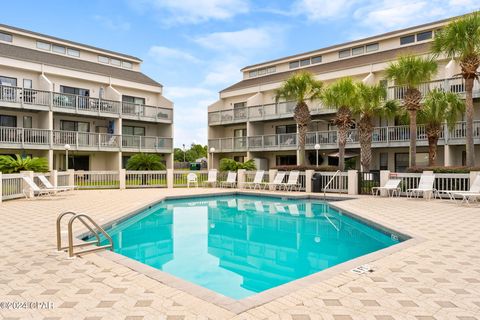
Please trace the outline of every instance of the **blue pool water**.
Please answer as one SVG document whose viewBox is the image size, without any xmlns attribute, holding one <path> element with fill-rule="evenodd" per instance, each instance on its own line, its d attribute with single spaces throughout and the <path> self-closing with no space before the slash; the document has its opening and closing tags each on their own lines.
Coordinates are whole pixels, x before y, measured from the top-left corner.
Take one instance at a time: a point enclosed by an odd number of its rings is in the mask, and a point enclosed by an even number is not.
<svg viewBox="0 0 480 320">
<path fill-rule="evenodd" d="M 317 272 L 354 258 L 395 244 L 402 240 L 337 211 L 325 203 L 314 200 L 291 200 L 278 198 L 237 195 L 233 196 L 209 197 L 167 200 L 106 230 L 113 238 L 116 252 L 178 277 L 235 299 L 241 299 L 265 290 Z"/>
</svg>

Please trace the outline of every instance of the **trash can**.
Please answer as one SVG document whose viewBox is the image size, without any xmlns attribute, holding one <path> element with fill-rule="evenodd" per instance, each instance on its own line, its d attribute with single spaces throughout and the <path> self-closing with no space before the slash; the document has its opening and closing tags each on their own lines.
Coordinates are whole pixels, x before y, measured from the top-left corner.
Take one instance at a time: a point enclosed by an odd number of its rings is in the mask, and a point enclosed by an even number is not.
<svg viewBox="0 0 480 320">
<path fill-rule="evenodd" d="M 322 191 L 321 180 L 321 174 L 319 173 L 314 173 L 311 180 L 312 184 L 312 192 L 316 193 L 320 193 Z"/>
<path fill-rule="evenodd" d="M 201 170 L 201 164 L 199 163 L 190 163 L 190 170 Z"/>
</svg>

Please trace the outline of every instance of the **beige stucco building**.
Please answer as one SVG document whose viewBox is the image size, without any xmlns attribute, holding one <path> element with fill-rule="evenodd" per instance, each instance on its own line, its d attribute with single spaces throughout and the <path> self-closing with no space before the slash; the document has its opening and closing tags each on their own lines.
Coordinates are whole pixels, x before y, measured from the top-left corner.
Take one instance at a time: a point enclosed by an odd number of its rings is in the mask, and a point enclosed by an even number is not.
<svg viewBox="0 0 480 320">
<path fill-rule="evenodd" d="M 257 159 L 257 167 L 268 168 L 277 165 L 297 164 L 297 147 L 296 126 L 292 116 L 295 103 L 287 101 L 274 102 L 274 92 L 292 73 L 301 70 L 308 70 L 327 85 L 342 77 L 349 76 L 357 80 L 371 84 L 380 82 L 386 85 L 389 99 L 402 99 L 403 89 L 386 80 L 384 73 L 385 68 L 401 54 L 410 53 L 421 55 L 429 54 L 431 43 L 436 31 L 449 21 L 443 20 L 320 49 L 249 66 L 242 69 L 243 80 L 221 91 L 219 100 L 208 107 L 208 136 L 213 166 L 217 167 L 220 159 L 226 157 L 241 161 L 248 159 Z M 399 125 L 398 119 L 377 118 L 374 123 L 376 127 L 373 136 L 373 153 L 372 170 L 386 169 L 398 171 L 404 171 L 408 165 L 409 130 L 407 126 Z M 308 103 L 312 114 L 312 121 L 307 138 L 307 162 L 316 165 L 316 153 L 314 146 L 319 143 L 319 163 L 324 165 L 329 164 L 337 164 L 338 160 L 335 156 L 337 149 L 336 128 L 330 123 L 336 112 L 316 101 Z M 465 161 L 465 122 L 458 122 L 453 131 L 445 130 L 439 142 L 437 164 L 442 165 L 463 165 Z M 438 61 L 438 73 L 434 80 L 421 86 L 420 90 L 424 93 L 434 88 L 456 92 L 464 96 L 464 81 L 458 75 L 460 70 L 457 64 L 453 61 L 440 57 Z M 480 166 L 480 86 L 477 80 L 474 88 L 475 118 L 474 129 L 476 160 Z M 353 127 L 348 136 L 347 152 L 353 167 L 360 168 L 357 128 Z M 417 165 L 428 165 L 428 145 L 424 127 L 419 125 L 417 136 L 418 142 Z"/>
<path fill-rule="evenodd" d="M 141 59 L 132 56 L 0 24 L 0 154 L 15 154 L 48 157 L 50 169 L 66 169 L 66 145 L 70 145 L 69 156 L 69 168 L 84 170 L 115 170 L 121 168 L 132 154 L 140 152 L 161 154 L 169 167 L 172 166 L 173 103 L 164 97 L 162 85 L 141 72 Z"/>
</svg>

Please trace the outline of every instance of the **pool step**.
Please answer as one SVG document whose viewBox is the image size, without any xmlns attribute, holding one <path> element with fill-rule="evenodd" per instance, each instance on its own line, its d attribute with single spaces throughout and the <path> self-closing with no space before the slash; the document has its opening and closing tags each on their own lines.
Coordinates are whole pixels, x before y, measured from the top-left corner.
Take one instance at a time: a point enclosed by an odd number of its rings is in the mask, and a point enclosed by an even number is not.
<svg viewBox="0 0 480 320">
<path fill-rule="evenodd" d="M 87 214 L 77 213 L 70 211 L 62 213 L 57 217 L 56 224 L 57 248 L 58 252 L 68 249 L 69 258 L 78 255 L 107 249 L 114 250 L 113 241 L 109 234 L 90 217 Z M 95 236 L 95 240 L 81 242 L 77 244 L 73 244 L 73 223 L 78 220 Z M 72 216 L 68 222 L 67 232 L 68 242 L 68 246 L 62 246 L 62 240 L 61 221 L 66 215 Z M 108 240 L 109 244 L 105 245 L 100 245 L 101 242 L 100 235 L 102 235 Z M 94 245 L 95 247 L 74 252 L 74 248 L 84 247 Z"/>
</svg>

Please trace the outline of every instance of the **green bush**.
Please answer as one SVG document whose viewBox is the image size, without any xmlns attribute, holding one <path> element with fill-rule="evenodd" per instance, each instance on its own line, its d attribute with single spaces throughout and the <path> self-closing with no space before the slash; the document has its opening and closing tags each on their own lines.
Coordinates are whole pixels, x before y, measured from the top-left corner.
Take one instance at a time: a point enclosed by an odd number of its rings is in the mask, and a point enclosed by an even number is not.
<svg viewBox="0 0 480 320">
<path fill-rule="evenodd" d="M 151 154 L 139 153 L 141 154 L 136 154 L 129 158 L 126 165 L 127 170 L 140 171 L 148 171 L 161 170 L 165 170 L 165 166 L 162 161 L 161 157 L 155 154 Z"/>
<path fill-rule="evenodd" d="M 453 166 L 446 166 L 448 167 L 440 166 L 437 166 L 433 167 L 411 167 L 407 169 L 407 172 L 412 173 L 421 173 L 424 171 L 432 171 L 435 173 L 469 173 L 472 171 L 480 171 L 480 167 L 475 167 Z"/>
<path fill-rule="evenodd" d="M 0 171 L 3 173 L 17 173 L 21 171 L 48 172 L 48 161 L 46 158 L 32 157 L 34 158 L 28 157 L 22 157 L 16 153 L 15 158 L 8 155 L 0 156 Z"/>
<path fill-rule="evenodd" d="M 220 171 L 236 171 L 240 169 L 251 170 L 255 170 L 256 168 L 254 161 L 252 159 L 242 163 L 229 158 L 224 158 L 220 160 L 220 168 L 219 166 Z"/>
<path fill-rule="evenodd" d="M 281 171 L 290 171 L 295 170 L 302 171 L 311 170 L 327 172 L 333 172 L 338 170 L 338 166 L 311 166 L 313 165 L 308 166 L 288 165 L 285 165 L 281 166 L 276 166 L 271 168 L 274 169 Z"/>
</svg>

